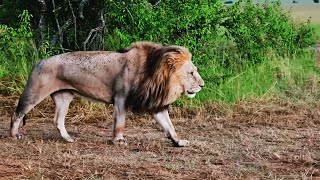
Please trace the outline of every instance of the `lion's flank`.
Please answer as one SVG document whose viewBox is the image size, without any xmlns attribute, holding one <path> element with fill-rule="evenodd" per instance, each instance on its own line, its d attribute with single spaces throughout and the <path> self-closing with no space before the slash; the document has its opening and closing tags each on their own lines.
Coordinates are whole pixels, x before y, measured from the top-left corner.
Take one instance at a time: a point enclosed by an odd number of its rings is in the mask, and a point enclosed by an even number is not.
<svg viewBox="0 0 320 180">
<path fill-rule="evenodd" d="M 131 109 L 134 112 L 152 112 L 159 111 L 168 106 L 166 103 L 169 94 L 171 82 L 170 79 L 175 72 L 181 67 L 184 62 L 191 58 L 191 54 L 186 48 L 178 46 L 163 46 L 156 44 L 148 42 L 139 42 L 126 49 L 127 52 L 135 48 L 139 49 L 144 52 L 145 56 L 144 62 L 144 68 L 141 72 L 136 81 L 131 91 L 127 100 L 127 107 Z"/>
</svg>

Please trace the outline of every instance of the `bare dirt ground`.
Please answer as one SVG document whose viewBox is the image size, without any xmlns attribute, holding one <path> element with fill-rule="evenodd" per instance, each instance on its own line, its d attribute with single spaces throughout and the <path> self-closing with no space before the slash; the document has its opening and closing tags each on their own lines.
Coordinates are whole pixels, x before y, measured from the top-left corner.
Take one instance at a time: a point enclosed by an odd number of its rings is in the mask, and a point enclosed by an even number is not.
<svg viewBox="0 0 320 180">
<path fill-rule="evenodd" d="M 231 110 L 220 111 L 226 107 L 215 106 L 198 109 L 183 111 L 177 108 L 171 108 L 171 115 L 177 131 L 185 138 L 191 142 L 190 146 L 182 148 L 172 147 L 170 141 L 165 138 L 156 123 L 149 117 L 145 115 L 136 116 L 130 115 L 127 120 L 126 138 L 129 144 L 125 146 L 115 146 L 110 143 L 112 122 L 110 107 L 88 110 L 89 105 L 82 105 L 76 102 L 71 105 L 71 109 L 67 117 L 67 129 L 78 140 L 74 143 L 67 143 L 62 140 L 52 122 L 54 111 L 53 103 L 50 99 L 40 104 L 28 115 L 27 124 L 21 129 L 25 136 L 23 140 L 12 140 L 8 135 L 10 116 L 15 107 L 18 97 L 0 95 L 0 179 L 320 179 L 320 119 L 317 107 L 310 108 L 298 107 L 282 103 L 243 103 L 236 106 Z"/>
</svg>

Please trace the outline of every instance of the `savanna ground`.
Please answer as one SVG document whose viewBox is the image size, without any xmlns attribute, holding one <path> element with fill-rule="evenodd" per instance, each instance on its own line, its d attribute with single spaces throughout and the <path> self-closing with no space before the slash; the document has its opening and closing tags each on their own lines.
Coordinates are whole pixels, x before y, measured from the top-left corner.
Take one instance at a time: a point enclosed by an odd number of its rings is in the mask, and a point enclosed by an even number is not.
<svg viewBox="0 0 320 180">
<path fill-rule="evenodd" d="M 0 104 L 2 108 L 0 112 L 1 151 L 0 172 L 0 179 L 290 179 L 315 179 L 320 178 L 320 114 L 319 107 L 299 107 L 279 102 L 270 104 L 261 102 L 257 103 L 252 102 L 240 103 L 233 107 L 231 114 L 227 110 L 221 113 L 220 109 L 227 109 L 217 105 L 203 109 L 183 110 L 176 108 L 171 108 L 171 116 L 179 134 L 191 142 L 190 146 L 182 148 L 172 147 L 170 141 L 165 138 L 157 125 L 150 117 L 143 115 L 138 116 L 128 115 L 126 137 L 129 143 L 127 146 L 115 146 L 110 143 L 112 122 L 111 107 L 98 107 L 96 111 L 87 111 L 87 106 L 78 102 L 73 103 L 67 118 L 67 127 L 70 133 L 78 140 L 74 143 L 67 143 L 62 140 L 52 122 L 54 112 L 53 101 L 49 99 L 42 103 L 29 114 L 26 126 L 21 129 L 25 136 L 23 140 L 12 140 L 8 135 L 9 120 L 18 97 L 0 96 Z"/>
<path fill-rule="evenodd" d="M 94 106 L 76 100 L 71 105 L 66 124 L 70 134 L 77 138 L 75 143 L 67 143 L 62 140 L 52 121 L 54 113 L 54 102 L 49 98 L 40 104 L 28 114 L 27 123 L 21 130 L 25 135 L 23 140 L 12 140 L 9 136 L 9 129 L 10 117 L 17 103 L 19 96 L 9 96 L 2 93 L 0 97 L 0 159 L 0 179 L 162 179 L 320 179 L 320 104 L 308 104 L 290 103 L 280 100 L 266 101 L 260 100 L 240 102 L 233 106 L 218 104 L 195 108 L 170 108 L 170 115 L 178 133 L 184 138 L 190 140 L 190 146 L 182 148 L 172 147 L 171 142 L 164 137 L 157 124 L 147 115 L 134 116 L 130 113 L 127 119 L 126 132 L 127 146 L 115 146 L 110 143 L 112 122 L 112 107 Z M 300 17 L 296 9 L 293 15 Z M 316 17 L 312 20 L 317 22 Z"/>
</svg>

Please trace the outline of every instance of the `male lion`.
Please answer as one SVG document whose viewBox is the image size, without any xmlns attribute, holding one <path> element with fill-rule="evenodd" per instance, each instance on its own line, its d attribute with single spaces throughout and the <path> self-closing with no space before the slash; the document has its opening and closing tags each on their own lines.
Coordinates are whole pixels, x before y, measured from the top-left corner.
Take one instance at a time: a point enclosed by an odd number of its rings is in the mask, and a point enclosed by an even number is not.
<svg viewBox="0 0 320 180">
<path fill-rule="evenodd" d="M 46 97 L 49 95 L 54 99 L 56 105 L 54 121 L 62 137 L 69 142 L 74 142 L 74 140 L 67 132 L 65 126 L 65 117 L 67 113 L 69 105 L 73 98 L 74 94 L 76 94 L 105 103 L 111 103 L 114 107 L 113 144 L 126 144 L 124 137 L 125 118 L 126 114 L 130 109 L 133 112 L 146 112 L 152 114 L 154 118 L 161 126 L 167 137 L 172 140 L 176 146 L 187 146 L 188 140 L 181 140 L 176 133 L 168 113 L 168 105 L 172 103 L 183 94 L 189 97 L 194 97 L 197 92 L 204 86 L 204 82 L 198 73 L 196 68 L 191 61 L 191 54 L 186 48 L 178 46 L 164 46 L 150 42 L 138 42 L 127 48 L 117 52 L 107 51 L 93 51 L 71 52 L 54 56 L 36 63 L 31 72 L 26 86 L 11 120 L 11 136 L 20 140 L 22 136 L 19 132 L 19 126 L 22 119 L 25 125 L 25 115 Z"/>
</svg>

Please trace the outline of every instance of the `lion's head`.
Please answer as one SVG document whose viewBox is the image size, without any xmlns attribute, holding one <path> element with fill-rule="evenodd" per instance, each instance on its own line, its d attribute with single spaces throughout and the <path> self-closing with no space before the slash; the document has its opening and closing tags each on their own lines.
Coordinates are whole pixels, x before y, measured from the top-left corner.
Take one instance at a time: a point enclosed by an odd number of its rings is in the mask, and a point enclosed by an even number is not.
<svg viewBox="0 0 320 180">
<path fill-rule="evenodd" d="M 171 82 L 174 84 L 178 84 L 182 86 L 182 88 L 183 94 L 190 98 L 191 98 L 195 97 L 196 93 L 198 93 L 204 85 L 204 82 L 197 70 L 197 67 L 191 61 L 186 61 L 177 71 L 175 75 L 177 78 L 178 82 Z"/>
<path fill-rule="evenodd" d="M 137 48 L 141 50 L 147 55 L 144 63 L 144 67 L 139 74 L 130 94 L 127 103 L 133 111 L 158 111 L 177 100 L 180 96 L 185 95 L 188 97 L 194 97 L 201 89 L 204 85 L 204 82 L 191 60 L 192 55 L 186 48 L 179 46 L 162 46 L 157 44 L 146 42 L 141 42 L 133 45 L 130 49 Z"/>
</svg>

